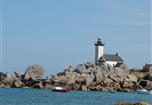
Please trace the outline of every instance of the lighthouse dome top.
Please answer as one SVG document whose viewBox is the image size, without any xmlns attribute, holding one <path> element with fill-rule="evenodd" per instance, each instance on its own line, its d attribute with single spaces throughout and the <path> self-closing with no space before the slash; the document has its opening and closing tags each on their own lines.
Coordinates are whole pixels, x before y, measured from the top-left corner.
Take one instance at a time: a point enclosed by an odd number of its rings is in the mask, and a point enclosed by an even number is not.
<svg viewBox="0 0 152 105">
<path fill-rule="evenodd" d="M 104 46 L 103 40 L 101 36 L 99 37 L 98 38 L 98 39 L 96 43 L 94 44 L 97 46 L 101 46 L 99 45 Z"/>
<path fill-rule="evenodd" d="M 102 39 L 101 35 L 100 37 L 99 35 L 98 39 Z"/>
</svg>

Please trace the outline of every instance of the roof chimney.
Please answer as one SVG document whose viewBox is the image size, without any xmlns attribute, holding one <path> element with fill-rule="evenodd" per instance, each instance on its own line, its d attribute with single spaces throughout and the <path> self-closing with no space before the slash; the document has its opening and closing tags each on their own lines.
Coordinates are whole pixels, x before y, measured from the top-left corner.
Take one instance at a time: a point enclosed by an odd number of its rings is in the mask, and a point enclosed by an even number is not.
<svg viewBox="0 0 152 105">
<path fill-rule="evenodd" d="M 116 56 L 118 56 L 118 53 L 116 53 Z"/>
</svg>

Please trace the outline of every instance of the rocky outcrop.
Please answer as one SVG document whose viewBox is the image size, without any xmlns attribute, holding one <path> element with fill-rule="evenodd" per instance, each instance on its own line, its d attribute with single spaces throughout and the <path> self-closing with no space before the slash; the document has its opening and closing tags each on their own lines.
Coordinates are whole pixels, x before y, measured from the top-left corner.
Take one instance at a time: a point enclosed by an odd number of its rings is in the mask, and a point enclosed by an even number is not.
<svg viewBox="0 0 152 105">
<path fill-rule="evenodd" d="M 39 65 L 30 65 L 26 70 L 24 74 L 24 79 L 28 80 L 28 79 L 32 78 L 33 79 L 40 79 L 43 75 L 44 71 L 43 67 L 42 67 Z"/>
<path fill-rule="evenodd" d="M 115 104 L 118 105 L 151 105 L 149 103 L 143 102 L 130 103 L 128 102 L 123 102 Z"/>
<path fill-rule="evenodd" d="M 35 88 L 43 88 L 43 86 L 42 82 L 44 82 L 45 84 L 45 82 L 42 78 L 44 70 L 43 69 L 40 65 L 32 65 L 30 66 L 26 69 L 26 70 L 24 74 L 19 74 L 21 73 L 14 72 L 14 75 L 13 76 L 7 73 L 1 72 L 0 73 L 0 87 L 3 88 L 9 87 L 18 88 L 30 88 L 28 87 Z"/>
<path fill-rule="evenodd" d="M 144 78 L 145 80 L 149 80 L 152 81 L 152 69 L 151 72 L 150 70 Z"/>
<path fill-rule="evenodd" d="M 44 71 L 43 67 L 39 65 L 32 65 L 27 68 L 24 74 L 16 73 L 17 72 L 13 73 L 16 75 L 12 76 L 7 73 L 0 72 L 0 87 L 6 87 L 25 88 L 51 88 L 55 86 L 64 86 L 68 87 L 73 90 L 83 90 L 87 91 L 91 90 L 98 91 L 123 91 L 127 92 L 130 91 L 134 91 L 138 89 L 144 88 L 148 90 L 152 90 L 151 72 L 146 73 L 145 71 L 143 76 L 142 74 L 141 76 L 142 72 L 138 73 L 130 72 L 125 64 L 120 64 L 115 67 L 109 65 L 103 62 L 99 65 L 96 65 L 90 62 L 84 64 L 80 64 L 75 67 L 74 66 L 70 66 L 66 68 L 61 72 L 60 72 L 55 75 L 51 75 L 47 77 L 44 79 L 42 78 Z M 140 74 L 140 80 L 139 82 L 139 78 L 138 74 Z"/>
<path fill-rule="evenodd" d="M 14 83 L 13 81 L 12 87 L 17 88 L 19 88 L 24 86 L 24 83 L 20 80 L 22 79 L 16 78 L 14 78 Z"/>
<path fill-rule="evenodd" d="M 10 74 L 2 72 L 0 72 L 0 87 L 3 87 L 1 88 L 6 87 L 8 88 L 12 86 L 13 82 L 13 76 L 10 75 Z"/>
<path fill-rule="evenodd" d="M 121 86 L 122 87 L 124 91 L 132 91 L 136 90 L 137 78 L 133 75 L 129 74 L 131 75 L 129 75 L 123 79 L 123 83 L 122 81 Z"/>
<path fill-rule="evenodd" d="M 141 81 L 140 81 L 139 85 L 143 88 L 144 88 L 148 90 L 152 90 L 152 81 L 147 80 L 143 80 Z"/>
<path fill-rule="evenodd" d="M 137 83 L 137 78 L 133 75 L 129 74 L 129 71 L 123 67 L 122 68 L 123 63 L 121 66 L 122 67 L 113 67 L 104 63 L 102 63 L 102 65 L 97 66 L 92 63 L 88 63 L 84 64 L 79 64 L 78 66 L 74 67 L 71 66 L 67 68 L 62 72 L 58 73 L 53 80 L 56 85 L 67 85 L 72 89 L 85 90 L 89 90 L 106 91 L 134 91 Z"/>
<path fill-rule="evenodd" d="M 16 78 L 22 78 L 23 75 L 19 73 L 15 72 L 14 73 Z"/>
</svg>

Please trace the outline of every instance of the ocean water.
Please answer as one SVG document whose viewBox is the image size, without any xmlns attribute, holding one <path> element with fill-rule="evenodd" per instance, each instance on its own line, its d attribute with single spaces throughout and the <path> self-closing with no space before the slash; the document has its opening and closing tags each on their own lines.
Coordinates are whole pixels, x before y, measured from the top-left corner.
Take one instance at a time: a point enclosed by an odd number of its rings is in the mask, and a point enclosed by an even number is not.
<svg viewBox="0 0 152 105">
<path fill-rule="evenodd" d="M 68 93 L 66 93 L 52 92 L 51 90 L 39 89 L 16 89 L 12 88 L 4 89 L 0 88 L 0 105 L 114 105 L 119 102 L 135 102 L 144 101 L 149 103 L 152 104 L 152 95 L 140 94 L 134 92 L 132 93 L 117 92 L 115 93 L 104 92 L 88 91 L 72 91 Z"/>
</svg>

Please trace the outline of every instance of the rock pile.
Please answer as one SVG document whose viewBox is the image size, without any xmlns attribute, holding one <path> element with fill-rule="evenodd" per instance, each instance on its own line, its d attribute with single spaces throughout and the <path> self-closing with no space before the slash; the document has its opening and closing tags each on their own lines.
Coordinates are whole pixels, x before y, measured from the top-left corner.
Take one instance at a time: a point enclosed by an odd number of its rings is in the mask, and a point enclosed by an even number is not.
<svg viewBox="0 0 152 105">
<path fill-rule="evenodd" d="M 13 73 L 16 75 L 12 76 L 7 73 L 0 72 L 0 87 L 3 88 L 7 87 L 22 88 L 42 88 L 41 82 L 43 81 L 42 77 L 44 72 L 43 68 L 39 65 L 33 65 L 29 66 L 26 70 L 24 74 L 20 74 L 16 72 Z"/>
<path fill-rule="evenodd" d="M 132 91 L 136 90 L 137 80 L 137 79 L 134 75 L 130 74 L 129 75 L 129 71 L 120 67 L 118 69 L 118 67 L 116 68 L 109 65 L 105 64 L 98 66 L 95 65 L 91 63 L 87 63 L 85 64 L 81 64 L 76 67 L 71 67 L 71 66 L 65 69 L 64 71 L 57 74 L 54 79 L 55 83 L 57 86 L 62 84 L 63 85 L 69 86 L 71 89 L 88 90 L 106 91 Z"/>
<path fill-rule="evenodd" d="M 90 63 L 80 64 L 75 67 L 71 66 L 70 66 L 65 69 L 61 72 L 60 72 L 55 75 L 51 75 L 47 77 L 44 79 L 42 78 L 44 71 L 43 67 L 39 65 L 32 65 L 27 68 L 24 74 L 20 74 L 15 72 L 15 76 L 12 76 L 7 73 L 0 73 L 0 87 L 6 87 L 25 88 L 51 88 L 55 86 L 66 86 L 73 90 L 86 90 L 105 91 L 126 91 L 126 92 L 130 91 L 134 91 L 138 89 L 143 87 L 151 91 L 152 87 L 151 74 L 148 72 L 146 76 L 144 78 L 138 79 L 137 75 L 133 75 L 135 74 L 128 71 L 126 64 L 121 64 L 118 66 L 114 67 L 104 63 L 102 65 L 98 65 L 98 66 L 94 64 L 89 62 Z"/>
<path fill-rule="evenodd" d="M 145 102 L 138 102 L 134 103 L 122 102 L 123 103 L 118 103 L 115 105 L 151 105 Z"/>
</svg>

